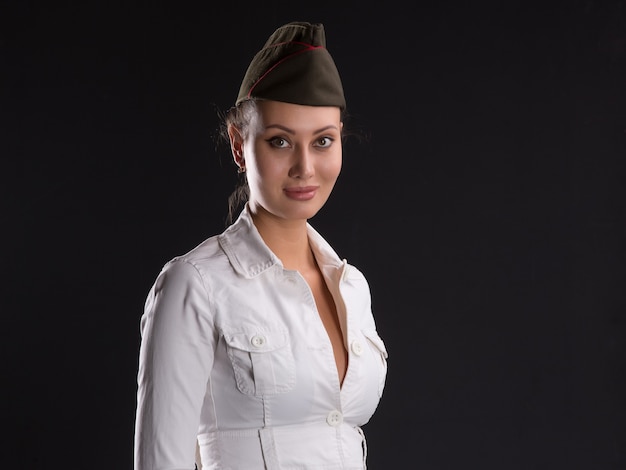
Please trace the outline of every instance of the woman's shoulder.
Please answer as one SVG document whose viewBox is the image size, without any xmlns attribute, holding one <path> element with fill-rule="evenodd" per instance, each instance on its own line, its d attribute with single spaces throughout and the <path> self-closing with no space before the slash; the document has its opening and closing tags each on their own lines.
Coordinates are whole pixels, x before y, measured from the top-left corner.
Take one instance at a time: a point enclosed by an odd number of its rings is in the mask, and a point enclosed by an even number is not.
<svg viewBox="0 0 626 470">
<path fill-rule="evenodd" d="M 218 235 L 214 235 L 209 237 L 185 253 L 178 255 L 171 259 L 166 263 L 165 268 L 172 265 L 180 263 L 193 265 L 197 268 L 209 266 L 219 262 L 224 259 L 225 255 L 218 241 Z"/>
</svg>

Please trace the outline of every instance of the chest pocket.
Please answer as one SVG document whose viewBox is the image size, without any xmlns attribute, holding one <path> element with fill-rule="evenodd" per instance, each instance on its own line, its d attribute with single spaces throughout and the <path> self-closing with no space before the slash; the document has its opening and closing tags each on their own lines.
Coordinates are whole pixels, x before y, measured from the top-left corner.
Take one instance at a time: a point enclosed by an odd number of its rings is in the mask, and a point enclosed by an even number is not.
<svg viewBox="0 0 626 470">
<path fill-rule="evenodd" d="M 387 373 L 388 366 L 387 363 L 388 353 L 383 341 L 375 330 L 366 330 L 362 332 L 372 346 L 376 356 L 379 356 L 380 360 L 379 378 L 378 385 L 378 394 L 381 398 L 384 389 Z"/>
<path fill-rule="evenodd" d="M 228 356 L 232 364 L 236 381 L 237 387 L 242 393 L 249 395 L 260 396 L 284 393 L 293 389 L 296 382 L 296 373 L 294 357 L 286 330 L 259 330 L 254 332 L 248 331 L 236 331 L 223 332 Z"/>
</svg>

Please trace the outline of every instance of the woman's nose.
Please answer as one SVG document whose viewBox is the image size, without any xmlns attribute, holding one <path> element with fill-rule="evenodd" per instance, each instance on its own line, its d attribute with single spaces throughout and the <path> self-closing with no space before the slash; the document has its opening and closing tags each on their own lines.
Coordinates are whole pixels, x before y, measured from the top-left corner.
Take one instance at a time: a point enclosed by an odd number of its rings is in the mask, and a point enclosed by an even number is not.
<svg viewBox="0 0 626 470">
<path fill-rule="evenodd" d="M 294 154 L 294 158 L 292 166 L 290 170 L 290 176 L 303 179 L 310 178 L 314 173 L 313 159 L 311 154 L 308 149 L 299 147 L 295 149 Z"/>
</svg>

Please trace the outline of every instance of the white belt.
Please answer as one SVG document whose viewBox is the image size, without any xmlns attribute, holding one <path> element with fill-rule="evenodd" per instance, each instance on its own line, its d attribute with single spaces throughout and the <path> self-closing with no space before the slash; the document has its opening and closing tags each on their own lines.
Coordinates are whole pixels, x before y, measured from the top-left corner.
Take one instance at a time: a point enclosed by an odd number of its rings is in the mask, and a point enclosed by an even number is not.
<svg viewBox="0 0 626 470">
<path fill-rule="evenodd" d="M 296 425 L 279 426 L 237 431 L 220 431 L 202 434 L 197 437 L 202 464 L 202 470 L 262 470 L 320 469 L 365 470 L 367 449 L 364 435 L 360 428 L 343 423 L 336 426 L 330 426 L 325 422 Z"/>
</svg>

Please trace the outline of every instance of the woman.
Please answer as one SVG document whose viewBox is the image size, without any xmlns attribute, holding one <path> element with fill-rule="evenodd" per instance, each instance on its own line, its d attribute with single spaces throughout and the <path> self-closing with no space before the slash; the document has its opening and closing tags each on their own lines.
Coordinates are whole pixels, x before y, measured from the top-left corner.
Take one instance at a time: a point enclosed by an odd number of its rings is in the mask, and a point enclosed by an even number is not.
<svg viewBox="0 0 626 470">
<path fill-rule="evenodd" d="M 322 25 L 294 21 L 277 29 L 253 59 L 243 80 L 235 106 L 227 113 L 225 125 L 234 161 L 247 182 L 249 196 L 236 221 L 221 234 L 207 239 L 198 247 L 166 264 L 148 295 L 141 323 L 142 340 L 139 363 L 135 447 L 135 470 L 198 469 L 366 469 L 366 445 L 361 426 L 369 421 L 381 398 L 386 375 L 386 348 L 378 335 L 372 315 L 369 286 L 360 271 L 339 258 L 328 243 L 308 223 L 329 198 L 342 166 L 342 112 L 346 109 L 343 88 L 333 60 L 326 49 Z"/>
</svg>

